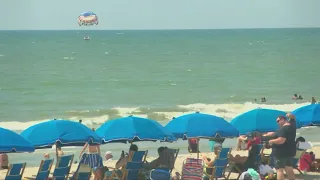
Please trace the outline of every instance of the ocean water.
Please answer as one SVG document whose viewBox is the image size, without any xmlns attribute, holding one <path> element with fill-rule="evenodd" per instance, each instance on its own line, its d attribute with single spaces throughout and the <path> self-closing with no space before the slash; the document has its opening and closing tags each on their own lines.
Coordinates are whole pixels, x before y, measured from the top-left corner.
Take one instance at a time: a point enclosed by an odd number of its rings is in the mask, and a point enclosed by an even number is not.
<svg viewBox="0 0 320 180">
<path fill-rule="evenodd" d="M 174 30 L 152 31 L 0 31 L 0 126 L 20 132 L 31 125 L 49 119 L 70 119 L 75 121 L 82 119 L 83 123 L 91 127 L 97 127 L 109 119 L 131 115 L 152 118 L 165 125 L 171 118 L 190 112 L 198 111 L 217 115 L 229 120 L 246 111 L 259 107 L 272 108 L 287 111 L 291 111 L 304 105 L 309 104 L 312 96 L 319 97 L 320 58 L 320 29 L 265 29 L 243 30 Z M 40 162 L 31 161 L 45 150 L 35 152 L 33 156 L 22 154 L 9 155 L 14 161 L 24 159 L 35 166 Z M 316 141 L 317 127 L 298 130 L 308 140 Z M 121 144 L 103 145 L 104 150 L 111 149 L 115 151 L 128 146 Z M 152 149 L 158 147 L 159 143 L 141 143 L 142 148 Z M 167 145 L 186 149 L 186 142 L 179 142 Z M 300 94 L 305 98 L 299 101 L 292 101 L 291 97 L 295 93 Z M 266 97 L 267 102 L 263 104 L 259 103 L 260 97 Z M 82 40 L 85 35 L 90 35 L 91 41 Z M 200 147 L 207 149 L 207 143 L 203 143 Z"/>
</svg>

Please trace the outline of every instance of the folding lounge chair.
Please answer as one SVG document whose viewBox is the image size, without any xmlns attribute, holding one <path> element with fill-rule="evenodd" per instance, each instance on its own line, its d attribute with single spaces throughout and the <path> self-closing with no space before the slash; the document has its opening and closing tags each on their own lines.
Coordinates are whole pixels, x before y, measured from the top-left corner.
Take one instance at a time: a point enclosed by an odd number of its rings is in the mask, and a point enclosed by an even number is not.
<svg viewBox="0 0 320 180">
<path fill-rule="evenodd" d="M 89 166 L 85 164 L 81 164 L 79 163 L 77 170 L 70 179 L 75 180 L 89 180 L 91 176 L 92 172 L 91 166 L 90 168 Z"/>
<path fill-rule="evenodd" d="M 112 168 L 108 167 L 108 168 L 113 170 L 111 176 L 112 177 L 106 177 L 106 179 L 125 179 L 128 173 L 126 168 L 127 167 L 129 162 L 132 162 L 137 164 L 138 165 L 137 167 L 141 166 L 139 164 L 139 163 L 143 163 L 141 165 L 142 167 L 144 162 L 145 163 L 148 152 L 147 150 L 145 151 L 138 151 L 134 152 L 134 153 L 127 163 L 126 167 L 119 170 L 121 169 Z M 118 174 L 117 171 L 121 171 L 121 175 Z M 132 165 L 130 163 L 129 167 L 131 168 Z M 120 176 L 122 177 L 119 177 Z"/>
<path fill-rule="evenodd" d="M 150 171 L 150 178 L 153 180 L 163 180 L 170 179 L 172 170 L 173 170 L 178 153 L 179 153 L 179 149 L 165 149 L 160 155 L 160 164 L 164 167 L 160 167 Z"/>
<path fill-rule="evenodd" d="M 6 175 L 5 180 L 21 180 L 25 169 L 26 163 L 21 163 L 19 164 L 10 164 Z"/>
<path fill-rule="evenodd" d="M 228 158 L 230 154 L 231 150 L 231 148 L 222 148 L 218 155 L 217 156 L 214 161 L 213 167 L 212 167 L 205 166 L 203 171 L 206 176 L 211 180 L 219 178 L 222 178 L 227 179 L 227 177 L 225 175 L 225 170 L 228 164 Z M 211 171 L 211 173 L 208 173 L 209 168 Z"/>
<path fill-rule="evenodd" d="M 247 170 L 243 168 L 245 167 L 239 167 L 238 165 L 231 161 L 229 161 L 230 168 L 230 172 L 228 173 L 227 178 L 228 179 L 232 172 L 233 173 L 238 173 L 238 178 L 236 179 L 240 179 L 239 178 L 244 171 L 245 171 Z M 263 150 L 263 145 L 261 144 L 256 145 L 257 147 L 257 153 L 254 158 L 253 156 L 251 157 L 255 159 L 251 161 L 254 161 L 254 166 L 258 168 L 260 164 L 262 159 L 262 155 L 261 153 Z M 252 153 L 254 153 L 253 151 Z"/>
<path fill-rule="evenodd" d="M 25 177 L 25 179 L 40 180 L 48 179 L 48 177 L 50 173 L 53 163 L 54 159 L 50 159 L 46 160 L 43 160 L 41 161 L 37 175 L 33 175 L 36 177 Z"/>
<path fill-rule="evenodd" d="M 132 157 L 129 161 L 132 162 L 141 162 L 141 161 L 145 162 L 146 161 L 147 153 L 148 155 L 148 150 L 144 151 L 138 151 L 134 152 L 134 153 Z"/>
<path fill-rule="evenodd" d="M 75 155 L 70 155 L 66 156 L 62 156 L 60 159 L 59 164 L 58 162 L 58 167 L 55 167 L 53 174 L 53 179 L 58 180 L 64 180 L 68 179 L 68 178 L 72 164 L 74 156 Z"/>
</svg>

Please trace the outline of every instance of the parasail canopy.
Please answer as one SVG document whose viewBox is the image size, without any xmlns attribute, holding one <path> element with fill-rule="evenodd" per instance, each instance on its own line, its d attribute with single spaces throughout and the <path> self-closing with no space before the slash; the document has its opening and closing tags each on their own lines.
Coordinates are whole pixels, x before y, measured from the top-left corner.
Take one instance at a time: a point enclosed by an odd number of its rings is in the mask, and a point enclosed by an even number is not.
<svg viewBox="0 0 320 180">
<path fill-rule="evenodd" d="M 85 12 L 81 13 L 79 17 L 78 18 L 78 22 L 79 26 L 89 26 L 98 25 L 98 16 L 94 13 L 90 11 Z"/>
</svg>

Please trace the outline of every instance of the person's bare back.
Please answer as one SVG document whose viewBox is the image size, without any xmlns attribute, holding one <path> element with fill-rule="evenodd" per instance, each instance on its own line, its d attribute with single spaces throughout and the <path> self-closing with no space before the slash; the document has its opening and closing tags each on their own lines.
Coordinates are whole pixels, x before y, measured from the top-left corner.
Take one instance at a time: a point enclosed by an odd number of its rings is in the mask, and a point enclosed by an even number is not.
<svg viewBox="0 0 320 180">
<path fill-rule="evenodd" d="M 88 148 L 88 153 L 92 153 L 91 154 L 95 153 L 99 153 L 98 149 L 99 147 L 98 146 L 100 145 L 89 145 Z"/>
</svg>

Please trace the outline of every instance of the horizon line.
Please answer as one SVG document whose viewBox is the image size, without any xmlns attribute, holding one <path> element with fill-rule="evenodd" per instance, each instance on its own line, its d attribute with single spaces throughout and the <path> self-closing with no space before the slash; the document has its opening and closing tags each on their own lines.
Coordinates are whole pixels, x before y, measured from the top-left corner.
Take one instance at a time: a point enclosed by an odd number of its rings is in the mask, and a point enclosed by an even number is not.
<svg viewBox="0 0 320 180">
<path fill-rule="evenodd" d="M 167 31 L 165 30 L 169 31 L 193 30 L 249 30 L 276 29 L 319 29 L 320 27 L 320 26 L 313 26 L 311 27 L 274 27 L 256 28 L 211 28 L 196 28 L 192 29 L 190 28 L 182 29 L 184 28 L 170 29 L 0 29 L 0 31 Z"/>
</svg>

